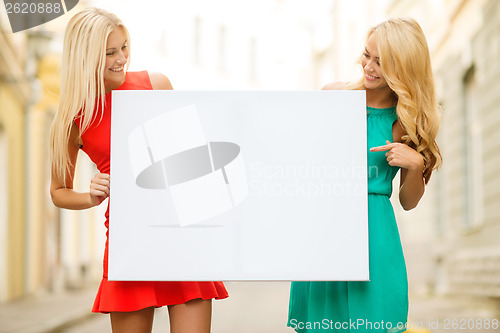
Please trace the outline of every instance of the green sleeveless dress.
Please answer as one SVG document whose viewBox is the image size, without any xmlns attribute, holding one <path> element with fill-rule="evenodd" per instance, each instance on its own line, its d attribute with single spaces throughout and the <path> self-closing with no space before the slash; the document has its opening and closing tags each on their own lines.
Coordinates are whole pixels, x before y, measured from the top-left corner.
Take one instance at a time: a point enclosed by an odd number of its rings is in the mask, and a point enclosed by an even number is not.
<svg viewBox="0 0 500 333">
<path fill-rule="evenodd" d="M 368 215 L 369 237 L 369 261 L 370 281 L 291 282 L 288 325 L 298 332 L 324 332 L 328 331 L 349 332 L 389 332 L 404 332 L 408 311 L 408 293 L 406 269 L 398 230 L 390 198 L 392 191 L 392 181 L 399 168 L 390 166 L 387 162 L 384 152 L 372 152 L 368 152 Z M 395 107 L 382 109 L 367 107 L 367 147 L 369 148 L 386 144 L 386 140 L 393 141 L 392 126 L 397 117 Z"/>
</svg>

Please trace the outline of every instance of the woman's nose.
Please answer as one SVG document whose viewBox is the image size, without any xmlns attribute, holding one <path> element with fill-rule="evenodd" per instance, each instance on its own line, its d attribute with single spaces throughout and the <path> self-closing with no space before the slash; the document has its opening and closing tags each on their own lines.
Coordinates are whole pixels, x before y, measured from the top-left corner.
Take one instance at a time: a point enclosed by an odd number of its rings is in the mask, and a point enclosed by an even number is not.
<svg viewBox="0 0 500 333">
<path fill-rule="evenodd" d="M 121 51 L 118 57 L 117 56 L 116 62 L 121 64 L 126 63 L 127 59 L 126 55 L 122 52 Z"/>
<path fill-rule="evenodd" d="M 365 66 L 365 71 L 368 72 L 373 72 L 374 70 L 370 63 L 367 63 Z"/>
</svg>

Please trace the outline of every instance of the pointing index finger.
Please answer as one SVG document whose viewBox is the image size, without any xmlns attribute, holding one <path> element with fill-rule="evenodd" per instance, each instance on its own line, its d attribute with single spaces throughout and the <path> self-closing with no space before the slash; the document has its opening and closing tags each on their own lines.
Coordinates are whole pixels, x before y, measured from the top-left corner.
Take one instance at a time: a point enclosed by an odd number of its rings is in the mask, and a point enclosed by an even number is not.
<svg viewBox="0 0 500 333">
<path fill-rule="evenodd" d="M 388 140 L 385 142 L 388 144 L 384 145 L 370 148 L 370 152 L 375 152 L 386 151 L 392 149 L 394 147 L 394 143 L 392 143 Z"/>
<path fill-rule="evenodd" d="M 382 145 L 384 146 L 379 146 L 370 148 L 370 152 L 377 152 L 390 150 L 392 147 L 387 146 L 389 145 Z"/>
</svg>

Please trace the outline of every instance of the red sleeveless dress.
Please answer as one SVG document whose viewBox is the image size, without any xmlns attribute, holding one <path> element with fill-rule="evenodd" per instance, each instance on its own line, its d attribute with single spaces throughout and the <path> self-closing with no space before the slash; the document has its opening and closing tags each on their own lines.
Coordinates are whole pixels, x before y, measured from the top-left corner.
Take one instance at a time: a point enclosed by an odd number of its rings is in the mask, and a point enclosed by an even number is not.
<svg viewBox="0 0 500 333">
<path fill-rule="evenodd" d="M 108 269 L 108 245 L 109 223 L 109 204 L 105 215 L 106 219 L 105 224 L 107 231 L 103 267 L 103 277 L 91 312 L 101 312 L 101 313 L 134 311 L 153 306 L 158 307 L 176 304 L 181 304 L 194 299 L 220 299 L 227 298 L 228 294 L 222 282 L 169 282 L 139 281 L 108 281 L 107 277 Z M 111 92 L 105 95 L 106 101 L 101 121 L 99 111 L 96 121 L 82 134 L 83 150 L 97 166 L 101 173 L 110 173 L 110 146 L 111 112 Z M 127 72 L 125 82 L 116 90 L 153 90 L 147 71 L 141 72 Z M 80 122 L 78 118 L 74 120 L 80 128 Z M 97 108 L 101 109 L 100 103 Z"/>
</svg>

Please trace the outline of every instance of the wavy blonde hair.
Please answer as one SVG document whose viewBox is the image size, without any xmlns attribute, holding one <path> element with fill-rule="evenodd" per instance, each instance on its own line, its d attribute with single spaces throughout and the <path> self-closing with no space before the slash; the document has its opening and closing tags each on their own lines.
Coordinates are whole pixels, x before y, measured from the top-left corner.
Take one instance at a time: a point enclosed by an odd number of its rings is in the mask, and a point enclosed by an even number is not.
<svg viewBox="0 0 500 333">
<path fill-rule="evenodd" d="M 402 137 L 403 141 L 422 155 L 424 159 L 424 169 L 423 176 L 426 184 L 428 183 L 433 170 L 438 168 L 442 163 L 442 158 L 436 141 L 440 120 L 440 108 L 436 100 L 433 76 L 427 42 L 424 34 L 419 24 L 413 18 L 396 18 L 385 21 L 370 29 L 366 40 L 373 34 L 377 33 L 377 46 L 382 74 L 390 88 L 397 97 L 396 113 L 406 135 Z M 346 89 L 364 89 L 363 79 L 347 85 Z"/>
<path fill-rule="evenodd" d="M 50 142 L 53 174 L 61 183 L 65 185 L 67 175 L 71 172 L 74 167 L 71 163 L 68 151 L 68 144 L 74 120 L 78 117 L 81 123 L 80 134 L 84 132 L 98 116 L 96 110 L 96 100 L 105 94 L 104 76 L 106 56 L 106 48 L 108 36 L 114 30 L 120 27 L 129 42 L 129 32 L 119 18 L 115 15 L 104 10 L 96 8 L 89 8 L 74 15 L 69 21 L 65 31 L 61 70 L 60 103 L 51 127 Z M 100 98 L 101 110 L 103 110 L 105 98 Z"/>
</svg>

